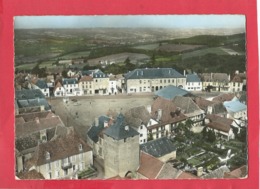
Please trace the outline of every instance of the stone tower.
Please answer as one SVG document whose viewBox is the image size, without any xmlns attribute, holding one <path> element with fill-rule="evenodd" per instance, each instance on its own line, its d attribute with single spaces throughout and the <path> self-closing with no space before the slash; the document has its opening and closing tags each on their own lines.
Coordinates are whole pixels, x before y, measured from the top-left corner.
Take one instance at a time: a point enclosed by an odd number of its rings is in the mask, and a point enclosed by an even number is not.
<svg viewBox="0 0 260 189">
<path fill-rule="evenodd" d="M 131 172 L 134 173 L 139 166 L 139 133 L 135 130 L 127 125 L 125 118 L 121 113 L 117 118 L 115 123 L 105 130 L 103 135 L 104 139 L 104 168 L 105 178 L 110 178 L 116 176 L 125 177 L 127 173 Z"/>
</svg>

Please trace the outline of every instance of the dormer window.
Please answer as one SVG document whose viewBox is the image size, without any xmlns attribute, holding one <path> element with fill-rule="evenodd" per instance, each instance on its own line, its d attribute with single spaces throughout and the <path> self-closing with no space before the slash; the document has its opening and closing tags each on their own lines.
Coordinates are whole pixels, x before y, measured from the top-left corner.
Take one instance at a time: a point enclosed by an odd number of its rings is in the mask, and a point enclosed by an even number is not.
<svg viewBox="0 0 260 189">
<path fill-rule="evenodd" d="M 46 152 L 45 155 L 46 160 L 50 160 L 50 153 L 48 152 Z"/>
<path fill-rule="evenodd" d="M 78 147 L 79 151 L 82 151 L 82 144 L 79 144 Z"/>
</svg>

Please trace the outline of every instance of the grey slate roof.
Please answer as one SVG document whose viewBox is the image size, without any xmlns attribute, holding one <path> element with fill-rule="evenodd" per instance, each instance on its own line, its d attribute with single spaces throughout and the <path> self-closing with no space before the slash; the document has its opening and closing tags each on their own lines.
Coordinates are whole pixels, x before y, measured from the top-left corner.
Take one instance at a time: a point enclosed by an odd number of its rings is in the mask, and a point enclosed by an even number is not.
<svg viewBox="0 0 260 189">
<path fill-rule="evenodd" d="M 191 93 L 183 89 L 176 87 L 172 85 L 170 85 L 166 87 L 155 92 L 155 95 L 158 96 L 159 96 L 166 99 L 171 100 L 175 97 L 178 96 L 194 96 Z"/>
<path fill-rule="evenodd" d="M 29 90 L 16 90 L 15 93 L 15 99 L 19 108 L 26 108 L 33 107 L 44 106 L 45 108 L 45 110 L 50 110 L 51 108 L 46 99 L 44 95 L 41 91 L 40 89 L 33 89 Z"/>
<path fill-rule="evenodd" d="M 45 98 L 44 94 L 42 93 L 40 89 L 30 89 L 32 90 L 27 89 L 25 90 L 16 90 L 15 93 L 15 99 L 17 100 L 34 99 L 41 98 Z"/>
<path fill-rule="evenodd" d="M 136 69 L 132 71 L 128 72 L 130 73 L 125 74 L 125 78 L 128 79 L 146 79 L 163 78 L 185 78 L 185 76 L 184 76 L 178 72 L 174 69 L 170 68 L 146 68 L 142 69 Z"/>
<path fill-rule="evenodd" d="M 170 153 L 174 151 L 176 151 L 176 149 L 172 142 L 166 137 L 162 137 L 164 138 L 161 138 L 154 140 L 148 142 L 140 145 L 140 150 L 145 152 L 155 157 L 161 157 Z"/>
<path fill-rule="evenodd" d="M 109 76 L 101 71 L 102 70 L 97 69 L 95 70 L 85 70 L 81 71 L 81 75 L 83 76 L 87 76 L 85 75 L 90 76 L 90 75 L 94 78 L 106 78 Z"/>
<path fill-rule="evenodd" d="M 187 82 L 201 82 L 201 80 L 198 76 L 197 74 L 188 74 L 186 75 L 187 79 Z"/>
<path fill-rule="evenodd" d="M 72 78 L 66 78 L 62 80 L 63 85 L 68 84 L 77 84 L 78 83 L 76 79 Z"/>
<path fill-rule="evenodd" d="M 104 134 L 115 139 L 115 140 L 119 140 L 124 139 L 138 135 L 140 134 L 135 130 L 127 125 L 126 120 L 125 122 L 125 117 L 121 114 L 119 114 L 114 124 L 112 125 L 104 131 Z M 128 130 L 126 130 L 126 125 L 128 128 Z"/>
<path fill-rule="evenodd" d="M 99 125 L 97 126 L 96 127 L 93 123 L 93 125 L 87 133 L 88 137 L 93 141 L 96 143 L 97 141 L 98 143 L 98 138 L 100 133 L 104 128 L 104 122 L 107 121 L 107 123 L 110 119 L 109 117 L 105 116 L 101 116 L 97 119 L 99 120 Z"/>
<path fill-rule="evenodd" d="M 229 76 L 225 73 L 202 73 L 201 75 L 200 73 L 201 80 L 205 82 L 225 82 L 225 83 L 229 82 Z"/>
<path fill-rule="evenodd" d="M 38 79 L 36 83 L 34 84 L 37 85 L 39 88 L 44 89 L 48 88 L 47 83 L 43 80 Z"/>
</svg>

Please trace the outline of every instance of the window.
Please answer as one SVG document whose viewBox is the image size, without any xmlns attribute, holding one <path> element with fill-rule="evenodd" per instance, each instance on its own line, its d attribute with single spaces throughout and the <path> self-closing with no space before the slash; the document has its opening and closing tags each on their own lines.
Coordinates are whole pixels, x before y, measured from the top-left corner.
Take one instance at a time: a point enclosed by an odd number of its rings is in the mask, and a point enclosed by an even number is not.
<svg viewBox="0 0 260 189">
<path fill-rule="evenodd" d="M 78 147 L 79 151 L 82 151 L 82 144 L 79 144 Z"/>
<path fill-rule="evenodd" d="M 168 83 L 170 83 L 170 79 L 169 78 Z"/>
<path fill-rule="evenodd" d="M 160 83 L 162 83 L 162 80 L 160 80 Z"/>
<path fill-rule="evenodd" d="M 59 160 L 57 160 L 55 164 L 55 167 L 58 168 L 59 168 Z"/>
<path fill-rule="evenodd" d="M 144 129 L 143 128 L 142 124 L 140 127 L 140 130 Z"/>
<path fill-rule="evenodd" d="M 47 171 L 51 171 L 51 163 L 47 163 L 49 164 L 46 164 L 46 169 Z"/>
<path fill-rule="evenodd" d="M 140 137 L 144 136 L 142 135 L 144 134 L 140 134 Z"/>
<path fill-rule="evenodd" d="M 50 160 L 50 153 L 48 152 L 46 152 L 45 156 L 46 160 Z"/>
<path fill-rule="evenodd" d="M 139 80 L 139 83 L 142 84 L 142 80 Z"/>
</svg>

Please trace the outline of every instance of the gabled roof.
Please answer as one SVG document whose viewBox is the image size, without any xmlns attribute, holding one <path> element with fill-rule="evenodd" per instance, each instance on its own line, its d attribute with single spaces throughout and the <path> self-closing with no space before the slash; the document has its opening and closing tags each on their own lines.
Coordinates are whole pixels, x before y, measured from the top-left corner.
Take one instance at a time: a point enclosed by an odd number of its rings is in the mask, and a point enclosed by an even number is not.
<svg viewBox="0 0 260 189">
<path fill-rule="evenodd" d="M 51 109 L 50 105 L 49 105 L 47 100 L 44 98 L 40 98 L 36 99 L 29 99 L 21 100 L 17 100 L 17 104 L 19 108 L 28 108 L 37 107 L 44 106 L 44 109 L 47 111 Z"/>
<path fill-rule="evenodd" d="M 34 84 L 37 85 L 39 88 L 44 89 L 48 88 L 47 84 L 44 80 L 38 79 L 36 83 Z"/>
<path fill-rule="evenodd" d="M 244 104 L 240 102 L 238 101 L 240 100 L 230 100 L 232 101 L 227 101 L 223 103 L 226 108 L 228 112 L 237 112 L 247 110 L 247 106 Z"/>
<path fill-rule="evenodd" d="M 225 82 L 225 83 L 229 82 L 229 76 L 225 73 L 202 73 L 201 75 L 200 73 L 201 80 L 205 82 Z"/>
<path fill-rule="evenodd" d="M 112 125 L 104 131 L 104 134 L 115 139 L 115 140 L 119 140 L 124 139 L 138 135 L 139 135 L 139 133 L 131 127 L 129 127 L 125 120 L 125 117 L 121 114 L 119 114 L 114 124 Z"/>
<path fill-rule="evenodd" d="M 207 100 L 202 97 L 196 97 L 194 100 L 194 101 L 200 108 L 201 109 L 205 111 L 207 110 L 208 106 L 212 105 L 213 103 L 214 105 L 214 102 Z"/>
<path fill-rule="evenodd" d="M 98 138 L 101 132 L 105 129 L 104 124 L 105 121 L 109 122 L 110 120 L 110 118 L 106 116 L 100 116 L 98 119 L 99 124 L 97 126 L 93 124 L 89 131 L 87 133 L 88 137 L 94 142 L 96 142 L 94 143 L 98 142 Z"/>
<path fill-rule="evenodd" d="M 147 125 L 151 117 L 149 113 L 145 107 L 143 106 L 138 106 L 140 107 L 136 107 L 132 108 L 125 113 L 125 117 L 126 121 L 129 125 L 129 126 L 138 128 L 138 127 L 142 125 L 142 124 Z"/>
<path fill-rule="evenodd" d="M 166 99 L 171 100 L 175 97 L 178 96 L 194 96 L 191 93 L 183 89 L 176 87 L 172 85 L 170 85 L 166 87 L 155 92 L 155 95 L 158 96 L 162 97 Z"/>
<path fill-rule="evenodd" d="M 205 119 L 209 119 L 210 121 L 211 122 L 206 125 L 207 126 L 211 128 L 225 132 L 229 132 L 230 128 L 231 130 L 231 125 L 233 121 L 232 119 L 227 119 L 229 118 L 222 117 L 215 115 L 211 114 L 207 114 L 205 118 Z"/>
<path fill-rule="evenodd" d="M 45 97 L 43 93 L 42 93 L 40 89 L 26 89 L 24 90 L 16 90 L 15 93 L 15 99 L 18 100 L 23 100 L 36 99 L 41 98 L 45 99 Z"/>
<path fill-rule="evenodd" d="M 59 126 L 64 126 L 63 122 L 61 120 L 58 116 L 54 116 L 56 117 L 51 117 L 43 119 L 36 120 L 25 122 L 21 124 L 16 124 L 15 127 L 16 138 L 18 138 L 22 136 L 31 134 L 32 133 L 37 132 L 41 130 L 52 128 Z"/>
<path fill-rule="evenodd" d="M 187 79 L 187 82 L 201 82 L 201 80 L 197 74 L 188 74 L 186 75 Z"/>
<path fill-rule="evenodd" d="M 173 167 L 171 163 L 165 163 L 158 176 L 157 175 L 157 179 L 175 179 L 183 172 Z"/>
<path fill-rule="evenodd" d="M 177 107 L 181 108 L 182 113 L 183 113 L 188 116 L 192 116 L 194 115 L 203 113 L 203 112 L 195 102 L 189 97 L 176 96 L 172 101 Z"/>
<path fill-rule="evenodd" d="M 83 76 L 80 80 L 79 82 L 88 81 L 93 81 L 93 78 L 91 76 L 85 75 L 87 76 Z"/>
<path fill-rule="evenodd" d="M 215 102 L 214 104 L 210 105 L 212 108 L 212 114 L 226 114 L 227 112 L 227 111 L 225 107 L 222 102 Z"/>
<path fill-rule="evenodd" d="M 243 82 L 245 79 L 246 81 L 246 74 L 244 73 L 238 73 L 240 74 L 235 74 L 231 81 L 234 82 L 244 83 Z"/>
<path fill-rule="evenodd" d="M 174 69 L 170 68 L 145 68 L 143 69 L 136 69 L 125 74 L 125 78 L 128 79 L 147 79 L 164 78 L 185 78 L 185 76 L 184 76 L 178 72 Z"/>
<path fill-rule="evenodd" d="M 235 94 L 231 93 L 225 93 L 223 94 L 222 94 L 218 96 L 213 98 L 212 101 L 217 102 L 223 102 L 232 100 L 235 96 Z"/>
<path fill-rule="evenodd" d="M 230 172 L 224 174 L 224 178 L 245 178 L 248 174 L 248 167 L 245 165 L 243 165 L 243 166 L 236 169 Z"/>
<path fill-rule="evenodd" d="M 43 165 L 50 162 L 63 159 L 68 157 L 86 152 L 91 151 L 91 148 L 78 136 L 73 131 L 66 136 L 60 137 L 46 143 L 43 143 L 38 146 L 29 164 L 38 166 Z M 46 159 L 46 153 L 49 153 L 50 157 L 49 159 Z M 83 150 L 80 150 L 79 145 L 81 145 L 82 149 Z"/>
<path fill-rule="evenodd" d="M 58 88 L 63 87 L 62 84 L 58 81 L 55 86 L 54 91 Z"/>
<path fill-rule="evenodd" d="M 142 152 L 141 151 L 140 158 L 140 165 L 137 171 L 140 174 L 144 176 L 149 179 L 156 179 L 158 175 L 163 167 L 164 163 L 156 158 L 146 153 Z"/>
<path fill-rule="evenodd" d="M 34 168 L 33 170 L 26 172 L 24 172 L 18 173 L 17 177 L 21 179 L 29 179 L 27 180 L 31 179 L 29 180 L 37 179 L 37 180 L 41 179 L 45 179 L 43 175 L 39 172 L 37 172 Z"/>
<path fill-rule="evenodd" d="M 228 167 L 226 166 L 222 166 L 217 169 L 203 176 L 202 178 L 207 179 L 211 179 L 216 178 L 214 179 L 220 178 L 224 178 L 224 175 L 225 173 L 230 171 Z"/>
<path fill-rule="evenodd" d="M 140 145 L 140 150 L 155 157 L 161 157 L 171 153 L 175 151 L 176 151 L 176 149 L 172 142 L 166 137 L 164 137 L 154 140 L 148 142 Z"/>
<path fill-rule="evenodd" d="M 200 178 L 190 173 L 186 172 L 183 172 L 180 174 L 179 175 L 176 179 L 198 179 Z"/>
<path fill-rule="evenodd" d="M 151 109 L 152 107 L 152 111 L 151 114 L 154 119 L 157 119 L 159 109 L 163 110 L 162 111 L 161 119 L 160 119 L 162 123 L 171 123 L 178 122 L 178 121 L 187 119 L 187 117 L 183 114 L 181 112 L 174 104 L 172 101 L 164 99 L 165 98 L 158 97 L 153 103 Z M 150 126 L 149 128 L 151 128 Z"/>
<path fill-rule="evenodd" d="M 69 85 L 73 84 L 77 84 L 78 83 L 77 79 L 71 78 L 64 78 L 62 81 L 63 85 L 65 85 L 69 84 Z"/>
</svg>

